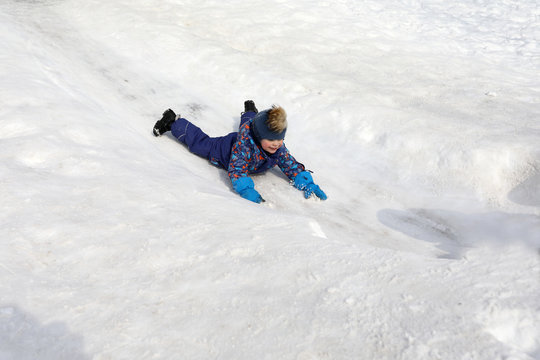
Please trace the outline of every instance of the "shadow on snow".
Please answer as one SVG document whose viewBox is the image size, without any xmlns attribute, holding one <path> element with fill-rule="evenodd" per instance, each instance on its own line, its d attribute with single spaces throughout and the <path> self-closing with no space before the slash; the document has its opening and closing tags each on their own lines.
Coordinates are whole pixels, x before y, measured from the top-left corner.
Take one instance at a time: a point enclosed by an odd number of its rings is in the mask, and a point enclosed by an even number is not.
<svg viewBox="0 0 540 360">
<path fill-rule="evenodd" d="M 30 314 L 26 313 L 16 306 L 8 305 L 10 306 L 0 306 L 0 359 L 15 359 L 20 360 L 43 359 L 60 360 L 58 359 L 75 360 L 91 359 L 83 353 L 83 348 L 84 342 L 82 336 L 71 333 L 65 324 L 61 322 L 54 322 L 46 324 L 42 324 L 34 317 Z"/>
</svg>

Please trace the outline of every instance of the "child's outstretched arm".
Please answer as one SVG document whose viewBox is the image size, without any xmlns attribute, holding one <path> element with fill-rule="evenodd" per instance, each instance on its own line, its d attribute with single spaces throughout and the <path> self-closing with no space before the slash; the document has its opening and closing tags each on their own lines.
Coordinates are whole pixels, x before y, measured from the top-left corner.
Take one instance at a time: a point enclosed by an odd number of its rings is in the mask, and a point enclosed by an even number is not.
<svg viewBox="0 0 540 360">
<path fill-rule="evenodd" d="M 237 142 L 233 146 L 231 153 L 231 157 L 228 169 L 228 175 L 231 180 L 233 188 L 239 195 L 246 199 L 260 204 L 264 200 L 258 192 L 254 188 L 254 181 L 248 176 L 249 172 L 249 162 L 252 156 L 250 148 L 241 142 Z"/>
<path fill-rule="evenodd" d="M 326 194 L 321 190 L 319 186 L 315 184 L 309 171 L 306 171 L 305 166 L 297 161 L 290 153 L 287 148 L 283 145 L 284 149 L 278 164 L 280 168 L 297 189 L 304 191 L 304 195 L 307 200 L 313 193 L 322 200 L 327 200 Z"/>
</svg>

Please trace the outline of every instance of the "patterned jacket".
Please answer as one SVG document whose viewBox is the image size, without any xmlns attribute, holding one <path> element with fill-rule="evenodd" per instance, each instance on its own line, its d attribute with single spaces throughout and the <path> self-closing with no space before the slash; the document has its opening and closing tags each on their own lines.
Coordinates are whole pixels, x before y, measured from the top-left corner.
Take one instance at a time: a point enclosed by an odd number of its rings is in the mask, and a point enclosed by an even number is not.
<svg viewBox="0 0 540 360">
<path fill-rule="evenodd" d="M 293 180 L 297 174 L 305 170 L 304 165 L 296 161 L 284 144 L 273 154 L 267 154 L 261 147 L 255 139 L 254 135 L 250 127 L 252 121 L 250 120 L 240 126 L 236 142 L 232 147 L 231 156 L 228 168 L 228 175 L 233 183 L 240 178 L 251 174 L 263 172 L 277 165 L 290 180 Z"/>
</svg>

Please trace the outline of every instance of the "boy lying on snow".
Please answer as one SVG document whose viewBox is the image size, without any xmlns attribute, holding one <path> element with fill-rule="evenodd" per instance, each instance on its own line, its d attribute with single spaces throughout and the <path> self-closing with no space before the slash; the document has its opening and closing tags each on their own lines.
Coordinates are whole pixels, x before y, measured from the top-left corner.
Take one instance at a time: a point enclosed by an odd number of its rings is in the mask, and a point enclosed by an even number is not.
<svg viewBox="0 0 540 360">
<path fill-rule="evenodd" d="M 184 118 L 178 116 L 170 109 L 165 111 L 161 120 L 157 121 L 153 129 L 154 136 L 159 136 L 169 130 L 181 142 L 187 145 L 189 150 L 193 153 L 206 158 L 215 165 L 227 169 L 234 189 L 245 199 L 258 203 L 264 200 L 254 188 L 254 181 L 247 175 L 263 172 L 277 165 L 291 181 L 297 189 L 304 191 L 305 198 L 309 198 L 313 194 L 323 200 L 327 199 L 326 194 L 314 183 L 310 172 L 305 169 L 304 165 L 295 160 L 283 143 L 287 125 L 286 113 L 284 109 L 275 105 L 270 109 L 259 112 L 251 99 L 244 102 L 244 111 L 241 115 L 240 130 L 221 137 L 210 137 L 197 127 Z"/>
</svg>

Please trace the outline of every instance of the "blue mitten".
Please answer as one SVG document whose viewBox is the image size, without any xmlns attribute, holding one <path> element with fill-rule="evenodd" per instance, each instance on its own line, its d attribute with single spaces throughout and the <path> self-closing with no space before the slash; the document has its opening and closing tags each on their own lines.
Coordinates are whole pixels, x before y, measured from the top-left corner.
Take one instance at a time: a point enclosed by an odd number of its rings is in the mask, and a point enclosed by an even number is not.
<svg viewBox="0 0 540 360">
<path fill-rule="evenodd" d="M 304 195 L 306 199 L 310 197 L 313 193 L 322 200 L 326 200 L 327 198 L 326 194 L 321 190 L 319 186 L 314 183 L 311 174 L 307 171 L 303 171 L 297 175 L 294 179 L 294 186 L 298 189 L 304 191 Z"/>
<path fill-rule="evenodd" d="M 263 199 L 259 193 L 254 189 L 254 183 L 251 178 L 246 176 L 232 181 L 233 188 L 244 198 L 253 202 L 258 203 L 262 203 Z"/>
</svg>

